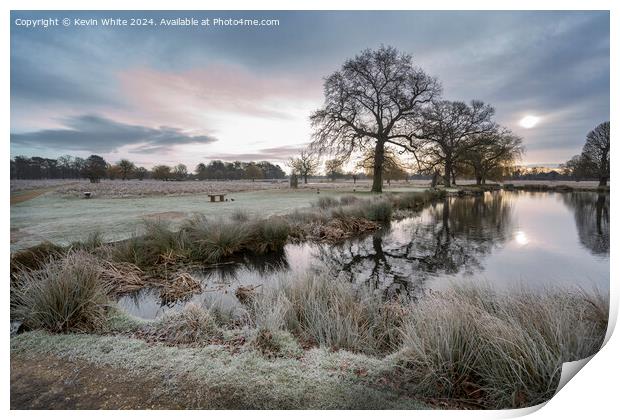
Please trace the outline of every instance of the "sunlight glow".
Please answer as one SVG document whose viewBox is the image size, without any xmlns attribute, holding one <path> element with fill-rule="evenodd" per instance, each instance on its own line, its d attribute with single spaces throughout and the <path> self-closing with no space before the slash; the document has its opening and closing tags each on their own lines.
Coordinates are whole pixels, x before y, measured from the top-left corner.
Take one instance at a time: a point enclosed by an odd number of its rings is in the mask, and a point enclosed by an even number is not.
<svg viewBox="0 0 620 420">
<path fill-rule="evenodd" d="M 525 245 L 529 243 L 529 241 L 526 234 L 522 231 L 518 231 L 515 235 L 515 241 L 520 245 Z"/>
<path fill-rule="evenodd" d="M 537 125 L 540 120 L 540 118 L 536 116 L 531 115 L 527 115 L 520 120 L 519 123 L 522 127 L 527 129 L 532 128 Z"/>
</svg>

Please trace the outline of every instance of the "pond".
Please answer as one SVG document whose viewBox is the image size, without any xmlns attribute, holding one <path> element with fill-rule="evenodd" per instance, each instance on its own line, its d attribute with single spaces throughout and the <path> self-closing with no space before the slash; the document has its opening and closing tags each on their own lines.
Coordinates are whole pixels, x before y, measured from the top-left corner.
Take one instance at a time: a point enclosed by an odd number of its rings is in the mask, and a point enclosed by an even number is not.
<svg viewBox="0 0 620 420">
<path fill-rule="evenodd" d="M 282 253 L 259 258 L 247 257 L 194 274 L 202 280 L 205 292 L 192 298 L 196 303 L 206 299 L 220 299 L 231 304 L 235 302 L 234 291 L 240 286 L 257 286 L 271 281 L 285 273 L 297 274 L 326 268 L 335 278 L 374 288 L 389 297 L 399 293 L 415 297 L 424 291 L 441 289 L 460 282 L 473 281 L 501 289 L 520 288 L 548 289 L 553 287 L 595 289 L 608 294 L 610 277 L 609 260 L 610 222 L 609 195 L 585 192 L 563 193 L 543 193 L 498 191 L 474 197 L 450 198 L 430 205 L 414 216 L 397 221 L 375 234 L 334 245 L 305 243 L 287 245 Z M 157 291 L 145 290 L 137 294 L 123 297 L 118 303 L 130 314 L 149 319 L 183 306 L 185 301 L 162 306 Z"/>
</svg>

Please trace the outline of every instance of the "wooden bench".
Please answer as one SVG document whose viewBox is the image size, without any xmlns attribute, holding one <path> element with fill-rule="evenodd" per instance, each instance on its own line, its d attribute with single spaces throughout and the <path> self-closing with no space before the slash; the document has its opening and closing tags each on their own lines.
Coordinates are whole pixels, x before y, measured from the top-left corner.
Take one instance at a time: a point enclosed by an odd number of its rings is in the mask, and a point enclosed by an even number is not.
<svg viewBox="0 0 620 420">
<path fill-rule="evenodd" d="M 225 201 L 225 198 L 226 194 L 208 194 L 209 198 L 210 198 L 210 202 L 217 202 L 217 201 L 221 202 Z M 216 197 L 219 197 L 219 200 L 216 200 Z"/>
</svg>

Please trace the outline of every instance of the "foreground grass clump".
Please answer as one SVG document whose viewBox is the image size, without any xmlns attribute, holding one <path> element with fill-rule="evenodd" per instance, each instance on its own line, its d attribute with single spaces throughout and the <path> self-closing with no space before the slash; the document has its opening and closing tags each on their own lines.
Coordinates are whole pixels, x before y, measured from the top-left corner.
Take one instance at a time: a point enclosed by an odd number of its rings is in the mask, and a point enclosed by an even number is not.
<svg viewBox="0 0 620 420">
<path fill-rule="evenodd" d="M 13 285 L 11 292 L 11 318 L 21 320 L 27 329 L 43 329 L 55 332 L 90 332 L 99 330 L 106 323 L 106 311 L 110 287 L 103 275 L 98 262 L 93 256 L 81 251 L 75 251 L 60 260 L 51 260 L 36 271 L 24 271 L 20 273 L 18 284 Z"/>
<path fill-rule="evenodd" d="M 389 198 L 394 208 L 405 210 L 419 210 L 424 206 L 435 200 L 445 199 L 446 195 L 446 191 L 442 189 L 443 190 L 429 190 L 421 192 L 409 192 L 405 193 L 391 194 Z"/>
<path fill-rule="evenodd" d="M 474 403 L 489 408 L 525 407 L 539 404 L 551 398 L 555 392 L 561 373 L 562 363 L 591 356 L 600 349 L 606 332 L 608 316 L 608 301 L 601 296 L 582 293 L 550 292 L 541 295 L 528 292 L 520 292 L 504 295 L 471 286 L 434 294 L 423 299 L 411 308 L 411 312 L 402 329 L 402 345 L 396 357 L 398 375 L 410 392 L 432 398 L 444 398 Z"/>
<path fill-rule="evenodd" d="M 253 303 L 252 313 L 258 326 L 273 331 L 284 328 L 306 342 L 334 349 L 342 349 L 369 354 L 385 354 L 396 349 L 400 342 L 400 328 L 409 310 L 403 305 L 383 301 L 381 296 L 365 288 L 355 289 L 350 284 L 337 281 L 324 274 L 309 275 L 291 279 L 284 279 L 269 287 L 257 296 Z"/>
<path fill-rule="evenodd" d="M 46 241 L 38 245 L 16 252 L 11 255 L 11 272 L 24 269 L 39 269 L 50 260 L 59 258 L 67 251 L 61 246 Z"/>
<path fill-rule="evenodd" d="M 196 345 L 208 343 L 211 341 L 222 337 L 222 333 L 218 326 L 215 318 L 209 311 L 191 303 L 186 305 L 182 311 L 166 315 L 160 320 L 144 326 L 135 334 L 139 337 L 151 341 L 159 341 L 174 345 Z"/>
<path fill-rule="evenodd" d="M 144 233 L 139 236 L 135 236 L 125 241 L 115 244 L 111 251 L 111 257 L 114 261 L 127 262 L 142 268 L 147 268 L 152 267 L 158 264 L 165 264 L 184 259 L 187 253 L 186 239 L 182 233 L 171 230 L 168 224 L 162 221 L 151 221 L 145 220 L 143 225 L 144 227 Z"/>
</svg>

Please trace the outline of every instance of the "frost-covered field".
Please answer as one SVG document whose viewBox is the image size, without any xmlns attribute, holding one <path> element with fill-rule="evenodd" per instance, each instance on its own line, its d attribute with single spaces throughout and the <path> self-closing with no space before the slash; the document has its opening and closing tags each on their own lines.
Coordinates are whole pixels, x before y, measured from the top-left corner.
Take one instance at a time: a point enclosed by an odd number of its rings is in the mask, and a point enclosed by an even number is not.
<svg viewBox="0 0 620 420">
<path fill-rule="evenodd" d="M 66 186 L 70 184 L 80 184 L 85 185 L 89 183 L 87 180 L 65 179 L 52 179 L 48 180 L 10 180 L 10 190 L 12 193 L 15 192 L 39 189 L 47 189 L 57 187 L 61 187 Z"/>
<path fill-rule="evenodd" d="M 11 180 L 11 192 L 16 192 L 39 189 L 49 189 L 54 194 L 66 197 L 83 197 L 83 192 L 91 192 L 95 198 L 134 198 L 154 196 L 168 196 L 221 193 L 233 193 L 247 191 L 272 190 L 289 190 L 288 178 L 283 180 L 258 180 L 254 182 L 245 180 L 231 181 L 184 181 L 180 182 L 172 181 L 144 180 L 103 180 L 99 183 L 94 184 L 86 180 Z M 299 189 L 340 190 L 365 189 L 369 190 L 371 184 L 369 180 L 362 180 L 355 183 L 351 181 L 341 181 L 333 182 L 326 180 L 317 180 L 311 179 L 308 184 L 299 183 Z M 393 187 L 412 187 L 429 185 L 429 181 L 416 181 L 406 182 L 400 181 L 391 183 Z"/>
</svg>

